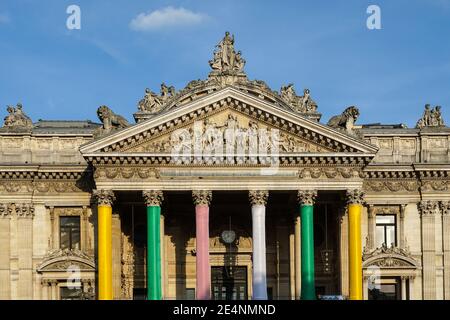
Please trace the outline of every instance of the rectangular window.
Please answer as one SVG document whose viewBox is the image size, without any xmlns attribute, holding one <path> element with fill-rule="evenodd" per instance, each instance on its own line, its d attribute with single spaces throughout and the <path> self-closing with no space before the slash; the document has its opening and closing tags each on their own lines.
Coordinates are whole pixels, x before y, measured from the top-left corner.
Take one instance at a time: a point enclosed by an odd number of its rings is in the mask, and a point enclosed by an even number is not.
<svg viewBox="0 0 450 320">
<path fill-rule="evenodd" d="M 384 244 L 389 247 L 393 245 L 393 246 L 397 246 L 396 235 L 396 215 L 376 215 L 376 246 L 379 248 Z"/>
<path fill-rule="evenodd" d="M 80 249 L 80 216 L 60 216 L 60 249 Z"/>
</svg>

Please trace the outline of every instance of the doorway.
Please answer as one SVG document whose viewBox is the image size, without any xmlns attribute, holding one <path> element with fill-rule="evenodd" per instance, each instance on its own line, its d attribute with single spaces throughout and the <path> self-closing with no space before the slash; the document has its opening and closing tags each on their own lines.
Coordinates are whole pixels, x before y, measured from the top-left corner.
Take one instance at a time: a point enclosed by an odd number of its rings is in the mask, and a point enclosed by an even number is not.
<svg viewBox="0 0 450 320">
<path fill-rule="evenodd" d="M 217 267 L 212 267 L 211 274 L 212 300 L 247 300 L 247 267 L 243 266 L 232 266 L 234 267 L 226 266 L 221 266 Z"/>
</svg>

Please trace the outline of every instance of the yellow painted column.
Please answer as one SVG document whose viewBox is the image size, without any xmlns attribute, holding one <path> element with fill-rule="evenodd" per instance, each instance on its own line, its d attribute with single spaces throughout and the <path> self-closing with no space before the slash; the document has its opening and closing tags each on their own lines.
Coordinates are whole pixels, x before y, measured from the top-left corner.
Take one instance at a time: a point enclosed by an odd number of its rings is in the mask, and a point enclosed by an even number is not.
<svg viewBox="0 0 450 320">
<path fill-rule="evenodd" d="M 349 260 L 349 300 L 363 300 L 362 269 L 362 254 L 361 231 L 361 222 L 362 206 L 364 194 L 359 190 L 355 190 L 347 192 L 348 200 L 348 206 L 349 244 L 348 248 Z"/>
<path fill-rule="evenodd" d="M 113 300 L 112 275 L 112 203 L 115 199 L 113 192 L 108 190 L 100 190 L 98 191 L 94 191 L 94 195 L 97 199 L 98 207 L 97 211 L 98 215 L 97 224 L 98 222 L 98 300 Z"/>
</svg>

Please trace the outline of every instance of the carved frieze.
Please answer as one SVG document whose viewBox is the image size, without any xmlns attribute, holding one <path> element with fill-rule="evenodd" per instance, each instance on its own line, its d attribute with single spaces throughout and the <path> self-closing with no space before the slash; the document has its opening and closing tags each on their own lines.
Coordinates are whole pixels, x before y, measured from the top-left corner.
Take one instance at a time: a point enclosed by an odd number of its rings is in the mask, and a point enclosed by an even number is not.
<svg viewBox="0 0 450 320">
<path fill-rule="evenodd" d="M 252 190 L 250 191 L 249 192 L 249 199 L 252 206 L 255 205 L 266 205 L 269 195 L 269 191 L 263 190 Z"/>
<path fill-rule="evenodd" d="M 418 261 L 414 258 L 408 248 L 401 248 L 393 246 L 388 246 L 384 244 L 379 248 L 376 248 L 372 250 L 368 250 L 367 248 L 364 248 L 362 260 L 363 260 L 363 267 L 368 268 L 366 267 L 375 266 L 382 268 L 406 268 L 404 267 L 413 268 L 417 268 L 419 265 Z"/>
<path fill-rule="evenodd" d="M 389 180 L 365 180 L 363 186 L 364 190 L 368 191 L 377 192 L 417 192 L 419 188 L 419 182 L 415 180 L 397 180 L 393 181 Z"/>
<path fill-rule="evenodd" d="M 317 179 L 322 178 L 333 179 L 337 179 L 342 178 L 346 179 L 357 178 L 365 178 L 361 168 L 355 167 L 310 167 L 306 168 L 299 169 L 298 174 L 299 179 L 310 179 L 308 178 Z"/>
<path fill-rule="evenodd" d="M 420 188 L 422 192 L 436 191 L 441 192 L 445 192 L 449 190 L 450 182 L 450 180 L 423 180 Z"/>
<path fill-rule="evenodd" d="M 94 179 L 139 179 L 160 179 L 160 173 L 157 168 L 145 167 L 135 167 L 96 167 L 94 175 Z"/>
</svg>

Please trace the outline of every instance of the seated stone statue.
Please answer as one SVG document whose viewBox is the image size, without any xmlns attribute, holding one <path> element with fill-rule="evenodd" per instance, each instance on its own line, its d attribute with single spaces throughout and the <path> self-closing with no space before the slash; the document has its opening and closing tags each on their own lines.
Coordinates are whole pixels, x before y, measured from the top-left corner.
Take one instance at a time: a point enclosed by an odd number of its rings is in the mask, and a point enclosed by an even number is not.
<svg viewBox="0 0 450 320">
<path fill-rule="evenodd" d="M 340 115 L 334 116 L 328 121 L 327 125 L 333 128 L 348 131 L 346 132 L 351 133 L 355 123 L 360 114 L 358 109 L 354 106 L 349 106 L 351 107 L 346 108 L 342 114 Z"/>
<path fill-rule="evenodd" d="M 15 128 L 32 128 L 32 122 L 31 118 L 26 115 L 23 111 L 22 108 L 23 108 L 21 103 L 18 103 L 15 108 L 13 106 L 9 106 L 8 105 L 7 110 L 9 114 L 4 118 L 4 127 Z"/>
<path fill-rule="evenodd" d="M 106 106 L 103 105 L 98 108 L 97 113 L 97 114 L 101 122 L 103 123 L 102 132 L 109 132 L 114 129 L 119 129 L 124 128 L 129 126 L 129 124 L 127 120 L 123 117 L 114 113 L 111 109 Z"/>
</svg>

